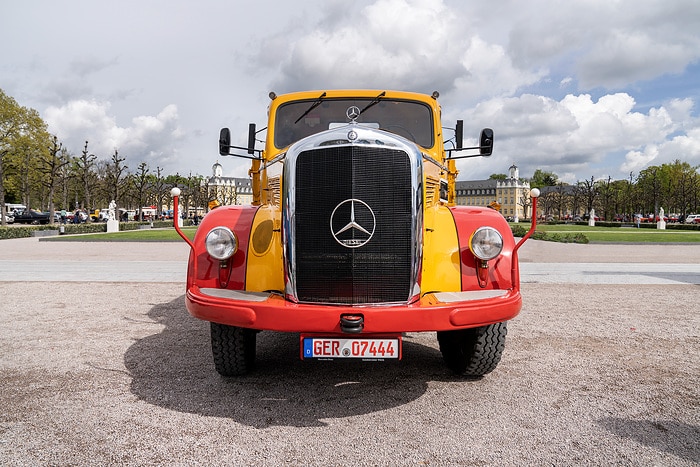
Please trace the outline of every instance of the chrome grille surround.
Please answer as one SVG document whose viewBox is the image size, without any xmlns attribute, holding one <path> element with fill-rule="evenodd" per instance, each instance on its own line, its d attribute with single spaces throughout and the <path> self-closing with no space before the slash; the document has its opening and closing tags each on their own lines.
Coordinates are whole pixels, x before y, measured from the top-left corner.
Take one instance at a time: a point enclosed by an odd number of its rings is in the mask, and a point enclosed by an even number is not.
<svg viewBox="0 0 700 467">
<path fill-rule="evenodd" d="M 367 128 L 357 124 L 344 126 L 313 135 L 294 144 L 287 150 L 283 179 L 283 235 L 285 278 L 285 294 L 288 300 L 300 303 L 315 303 L 364 306 L 409 303 L 418 299 L 420 294 L 419 278 L 421 269 L 423 218 L 422 154 L 418 146 L 407 140 L 385 131 Z M 386 259 L 396 252 L 386 253 L 389 242 L 377 252 L 367 253 L 365 258 L 356 259 L 355 255 L 363 256 L 365 245 L 356 246 L 366 240 L 366 235 L 361 239 L 334 239 L 333 222 L 330 218 L 335 210 L 320 208 L 321 217 L 312 221 L 321 238 L 313 238 L 314 244 L 334 245 L 335 253 L 321 253 L 319 273 L 314 273 L 322 293 L 315 292 L 317 284 L 309 280 L 309 264 L 308 251 L 308 243 L 301 246 L 300 242 L 309 242 L 313 240 L 299 237 L 300 232 L 310 233 L 306 223 L 310 220 L 299 218 L 307 216 L 308 198 L 301 201 L 296 197 L 307 188 L 298 186 L 298 168 L 306 169 L 306 159 L 311 157 L 320 162 L 313 164 L 319 171 L 315 176 L 320 187 L 314 196 L 323 196 L 340 189 L 337 185 L 343 174 L 338 172 L 331 174 L 333 160 L 352 165 L 354 173 L 357 160 L 374 162 L 373 155 L 379 155 L 373 167 L 356 167 L 364 174 L 378 172 L 404 189 L 409 200 L 397 202 L 406 208 L 406 218 L 399 219 L 405 227 L 399 233 L 403 252 L 397 273 L 402 279 L 397 279 L 392 271 L 379 271 L 380 264 L 388 264 Z M 349 204 L 356 206 L 358 219 L 362 214 L 363 204 L 370 208 L 382 199 L 365 202 L 363 193 L 356 193 L 356 181 L 351 181 L 351 194 L 338 194 L 341 203 L 327 201 L 336 208 L 344 203 L 346 217 Z M 387 279 L 398 280 L 398 290 L 386 293 L 373 284 L 387 283 Z M 394 180 L 396 169 L 392 161 L 404 161 L 406 180 Z M 366 242 L 375 249 L 382 236 L 381 230 L 389 231 L 380 218 L 376 238 Z M 353 282 L 348 286 L 350 292 L 337 293 L 337 289 L 345 287 L 343 282 Z M 329 273 L 336 266 L 344 271 L 337 276 L 335 272 Z M 355 284 L 356 263 L 360 276 Z M 352 157 L 352 163 L 343 157 Z M 343 273 L 352 275 L 349 280 Z M 373 271 L 372 264 L 378 265 Z"/>
</svg>

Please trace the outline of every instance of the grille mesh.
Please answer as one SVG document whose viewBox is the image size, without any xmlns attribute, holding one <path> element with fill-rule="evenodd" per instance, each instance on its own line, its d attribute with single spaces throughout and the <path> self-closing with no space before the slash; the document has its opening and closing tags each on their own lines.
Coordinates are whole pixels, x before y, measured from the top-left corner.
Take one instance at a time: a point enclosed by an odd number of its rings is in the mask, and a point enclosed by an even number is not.
<svg viewBox="0 0 700 467">
<path fill-rule="evenodd" d="M 302 153 L 297 158 L 295 181 L 295 251 L 297 296 L 300 301 L 348 304 L 402 302 L 408 299 L 411 291 L 412 217 L 410 160 L 405 152 L 393 149 L 345 146 L 310 150 Z M 367 243 L 357 248 L 349 248 L 340 244 L 334 237 L 352 245 L 365 242 L 374 220 L 367 206 L 371 208 L 376 223 L 373 234 Z M 353 210 L 357 227 L 337 233 L 350 223 Z"/>
</svg>

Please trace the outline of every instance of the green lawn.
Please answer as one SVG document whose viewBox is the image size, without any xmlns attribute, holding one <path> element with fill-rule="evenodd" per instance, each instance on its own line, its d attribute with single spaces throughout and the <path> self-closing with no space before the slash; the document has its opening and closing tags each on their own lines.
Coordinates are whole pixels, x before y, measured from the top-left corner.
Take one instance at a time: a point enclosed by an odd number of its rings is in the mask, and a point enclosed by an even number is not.
<svg viewBox="0 0 700 467">
<path fill-rule="evenodd" d="M 159 228 L 155 229 L 131 230 L 112 233 L 104 233 L 77 235 L 65 235 L 54 237 L 45 237 L 43 241 L 68 241 L 91 242 L 155 242 L 184 241 L 175 230 L 174 228 Z M 183 227 L 182 231 L 186 234 L 188 238 L 193 239 L 197 228 L 195 227 Z"/>
<path fill-rule="evenodd" d="M 538 224 L 537 230 L 549 233 L 571 234 L 578 233 L 582 233 L 588 238 L 590 242 L 599 242 L 612 243 L 616 242 L 625 243 L 700 243 L 700 231 L 676 230 L 661 230 L 645 228 L 613 227 L 594 227 L 578 225 L 562 224 L 552 225 L 542 224 Z M 526 228 L 530 224 L 520 223 L 519 225 Z"/>
</svg>

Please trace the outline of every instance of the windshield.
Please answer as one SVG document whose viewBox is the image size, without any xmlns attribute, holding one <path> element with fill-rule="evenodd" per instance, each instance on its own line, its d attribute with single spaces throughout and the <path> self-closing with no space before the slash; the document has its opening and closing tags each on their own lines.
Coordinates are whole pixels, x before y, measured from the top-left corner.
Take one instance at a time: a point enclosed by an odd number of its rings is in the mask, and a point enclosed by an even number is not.
<svg viewBox="0 0 700 467">
<path fill-rule="evenodd" d="M 378 101 L 372 97 L 359 99 L 329 99 L 318 102 L 312 99 L 292 102 L 282 105 L 277 109 L 274 140 L 276 147 L 281 149 L 305 137 L 348 123 L 347 111 L 352 105 L 364 110 L 356 120 L 358 123 L 381 129 L 397 134 L 426 148 L 433 147 L 433 123 L 431 109 L 427 104 L 415 101 L 393 100 L 384 98 Z M 316 103 L 318 103 L 312 110 L 308 109 Z M 374 104 L 368 107 L 374 100 Z"/>
</svg>

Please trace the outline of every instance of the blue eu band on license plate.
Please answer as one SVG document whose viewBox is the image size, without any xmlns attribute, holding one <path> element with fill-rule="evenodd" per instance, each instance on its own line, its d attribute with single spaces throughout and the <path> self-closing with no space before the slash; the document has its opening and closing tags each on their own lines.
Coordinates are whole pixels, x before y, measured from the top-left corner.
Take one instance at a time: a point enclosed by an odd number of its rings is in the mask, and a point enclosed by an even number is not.
<svg viewBox="0 0 700 467">
<path fill-rule="evenodd" d="M 328 359 L 343 358 L 369 359 L 373 360 L 392 359 L 398 359 L 400 356 L 400 339 L 380 339 L 376 338 L 368 339 L 321 338 L 303 338 L 303 355 L 305 359 L 310 358 Z"/>
</svg>

